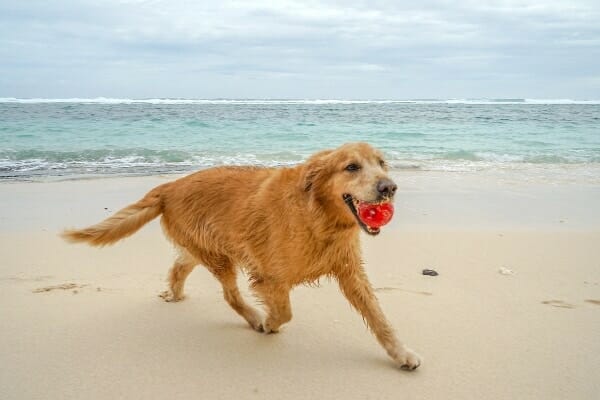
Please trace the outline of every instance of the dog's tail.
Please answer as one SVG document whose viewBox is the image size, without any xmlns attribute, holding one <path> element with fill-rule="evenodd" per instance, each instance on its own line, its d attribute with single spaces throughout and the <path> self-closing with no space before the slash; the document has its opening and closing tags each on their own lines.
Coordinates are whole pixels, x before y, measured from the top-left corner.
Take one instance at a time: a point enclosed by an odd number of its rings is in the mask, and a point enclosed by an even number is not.
<svg viewBox="0 0 600 400">
<path fill-rule="evenodd" d="M 64 239 L 70 242 L 86 242 L 93 246 L 103 246 L 112 244 L 135 233 L 144 225 L 162 213 L 161 191 L 167 184 L 156 187 L 151 191 L 141 200 L 122 209 L 110 217 L 95 225 L 80 230 L 72 229 L 67 229 L 60 234 Z"/>
</svg>

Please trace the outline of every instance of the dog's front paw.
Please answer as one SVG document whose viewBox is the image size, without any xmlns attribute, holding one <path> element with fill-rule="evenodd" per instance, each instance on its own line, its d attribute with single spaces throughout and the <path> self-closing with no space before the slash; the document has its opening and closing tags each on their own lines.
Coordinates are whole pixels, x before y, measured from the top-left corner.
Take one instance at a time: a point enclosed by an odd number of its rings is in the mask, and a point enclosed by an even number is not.
<svg viewBox="0 0 600 400">
<path fill-rule="evenodd" d="M 402 369 L 411 371 L 416 369 L 420 366 L 422 362 L 421 358 L 418 354 L 413 351 L 409 349 L 405 349 L 396 356 L 395 359 L 396 362 L 400 367 Z"/>
<path fill-rule="evenodd" d="M 262 333 L 264 332 L 263 323 L 258 321 L 259 320 L 248 320 L 248 322 L 251 328 L 257 332 Z"/>
</svg>

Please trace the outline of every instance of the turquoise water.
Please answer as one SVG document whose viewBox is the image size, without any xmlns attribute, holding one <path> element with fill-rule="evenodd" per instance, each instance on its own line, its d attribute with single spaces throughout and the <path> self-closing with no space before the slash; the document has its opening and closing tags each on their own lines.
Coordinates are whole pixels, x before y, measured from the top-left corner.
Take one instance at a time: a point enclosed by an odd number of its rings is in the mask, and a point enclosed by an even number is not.
<svg viewBox="0 0 600 400">
<path fill-rule="evenodd" d="M 334 101 L 220 100 L 128 100 L 110 99 L 34 100 L 0 99 L 0 179 L 26 179 L 34 177 L 62 177 L 116 174 L 147 174 L 185 172 L 216 165 L 246 164 L 269 165 L 291 165 L 301 161 L 315 151 L 351 141 L 367 141 L 382 149 L 393 167 L 432 170 L 472 170 L 533 165 L 600 165 L 600 102 L 509 100 Z"/>
</svg>

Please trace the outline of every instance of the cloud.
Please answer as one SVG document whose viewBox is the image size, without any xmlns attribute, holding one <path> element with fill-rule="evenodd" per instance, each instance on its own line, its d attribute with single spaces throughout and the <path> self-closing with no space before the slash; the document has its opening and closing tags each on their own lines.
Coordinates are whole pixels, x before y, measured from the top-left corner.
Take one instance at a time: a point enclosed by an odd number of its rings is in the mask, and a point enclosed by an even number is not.
<svg viewBox="0 0 600 400">
<path fill-rule="evenodd" d="M 139 97 L 266 97 L 289 98 L 311 97 L 392 98 L 423 97 L 553 97 L 600 98 L 597 88 L 581 83 L 594 77 L 600 66 L 600 6 L 594 1 L 470 1 L 425 0 L 408 4 L 395 1 L 237 1 L 205 2 L 178 0 L 21 2 L 0 1 L 0 96 L 38 96 L 59 97 L 82 96 Z"/>
</svg>

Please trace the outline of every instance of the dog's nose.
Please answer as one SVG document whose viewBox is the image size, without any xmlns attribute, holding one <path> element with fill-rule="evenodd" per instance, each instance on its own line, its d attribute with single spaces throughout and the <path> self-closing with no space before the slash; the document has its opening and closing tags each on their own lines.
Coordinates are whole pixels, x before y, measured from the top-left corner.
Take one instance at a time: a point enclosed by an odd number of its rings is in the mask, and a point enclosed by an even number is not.
<svg viewBox="0 0 600 400">
<path fill-rule="evenodd" d="M 378 182 L 377 187 L 378 192 L 382 195 L 389 196 L 393 196 L 395 193 L 397 189 L 397 185 L 391 180 L 387 178 L 383 178 L 385 179 L 382 179 Z"/>
</svg>

